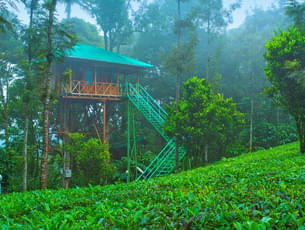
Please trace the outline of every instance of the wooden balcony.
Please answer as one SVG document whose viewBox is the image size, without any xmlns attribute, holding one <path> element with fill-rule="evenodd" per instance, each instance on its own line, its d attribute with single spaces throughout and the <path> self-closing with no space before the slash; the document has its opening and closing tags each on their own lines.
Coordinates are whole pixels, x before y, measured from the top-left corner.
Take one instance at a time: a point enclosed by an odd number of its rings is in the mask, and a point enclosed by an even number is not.
<svg viewBox="0 0 305 230">
<path fill-rule="evenodd" d="M 64 98 L 77 99 L 86 99 L 107 100 L 120 100 L 122 95 L 121 93 L 120 86 L 119 82 L 114 83 L 98 82 L 94 82 L 91 84 L 85 81 L 75 80 L 71 80 L 68 86 L 64 87 L 63 90 L 62 97 Z"/>
</svg>

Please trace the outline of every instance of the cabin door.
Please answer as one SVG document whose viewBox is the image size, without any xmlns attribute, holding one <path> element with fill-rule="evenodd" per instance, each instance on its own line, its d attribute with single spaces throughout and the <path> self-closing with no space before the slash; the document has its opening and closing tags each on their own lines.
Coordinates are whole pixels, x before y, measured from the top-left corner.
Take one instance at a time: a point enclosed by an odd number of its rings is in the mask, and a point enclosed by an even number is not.
<svg viewBox="0 0 305 230">
<path fill-rule="evenodd" d="M 89 69 L 86 69 L 85 80 L 89 85 L 93 85 L 93 70 Z"/>
</svg>

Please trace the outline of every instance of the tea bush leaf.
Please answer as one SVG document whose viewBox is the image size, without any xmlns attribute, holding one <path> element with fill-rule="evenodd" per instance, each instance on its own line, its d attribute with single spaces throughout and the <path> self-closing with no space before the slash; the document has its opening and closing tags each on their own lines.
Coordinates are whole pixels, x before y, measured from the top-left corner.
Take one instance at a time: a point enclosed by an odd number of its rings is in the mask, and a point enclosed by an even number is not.
<svg viewBox="0 0 305 230">
<path fill-rule="evenodd" d="M 298 142 L 254 153 L 244 154 L 238 157 L 226 159 L 204 167 L 161 178 L 124 184 L 79 188 L 64 190 L 45 190 L 22 193 L 14 193 L 0 196 L 0 229 L 158 229 L 247 229 L 251 230 L 288 229 L 305 230 L 305 156 L 298 153 Z"/>
</svg>

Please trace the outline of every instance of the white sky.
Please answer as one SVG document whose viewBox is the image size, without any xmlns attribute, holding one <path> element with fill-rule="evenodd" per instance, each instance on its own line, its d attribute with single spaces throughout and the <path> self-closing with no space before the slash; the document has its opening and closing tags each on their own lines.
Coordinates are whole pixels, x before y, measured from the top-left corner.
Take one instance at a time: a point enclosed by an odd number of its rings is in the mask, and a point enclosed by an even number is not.
<svg viewBox="0 0 305 230">
<path fill-rule="evenodd" d="M 244 20 L 247 14 L 251 14 L 251 10 L 255 8 L 262 8 L 267 9 L 277 5 L 278 0 L 241 0 L 242 2 L 242 7 L 234 12 L 233 15 L 233 23 L 228 27 L 231 28 L 235 28 L 239 26 Z M 71 17 L 76 17 L 81 18 L 86 21 L 91 23 L 96 24 L 96 22 L 86 11 L 82 9 L 77 5 L 73 5 L 72 10 Z M 28 17 L 27 13 L 25 9 L 21 3 L 17 4 L 17 9 L 15 9 L 15 12 L 23 23 L 28 23 Z M 58 4 L 58 11 L 59 19 L 61 19 L 65 17 L 66 16 L 65 11 L 65 6 L 62 4 Z M 226 7 L 236 1 L 237 0 L 224 0 L 224 4 Z"/>
</svg>

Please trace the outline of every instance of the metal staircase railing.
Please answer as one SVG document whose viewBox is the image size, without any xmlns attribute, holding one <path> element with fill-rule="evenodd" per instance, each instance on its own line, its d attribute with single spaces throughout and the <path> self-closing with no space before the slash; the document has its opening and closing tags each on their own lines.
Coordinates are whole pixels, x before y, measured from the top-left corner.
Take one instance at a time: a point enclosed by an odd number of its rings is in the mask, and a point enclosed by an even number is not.
<svg viewBox="0 0 305 230">
<path fill-rule="evenodd" d="M 148 179 L 154 177 L 160 176 L 164 176 L 172 173 L 175 168 L 176 146 L 174 138 L 170 139 L 169 137 L 164 134 L 163 127 L 165 121 L 168 114 L 166 112 L 150 95 L 142 86 L 138 84 L 134 85 L 127 83 L 126 90 L 128 98 L 133 104 L 144 116 L 153 126 L 156 130 L 167 142 L 165 146 L 149 165 L 145 169 L 141 175 L 136 180 L 144 179 Z M 178 147 L 179 157 L 180 162 L 186 154 L 186 150 L 182 147 Z"/>
</svg>

